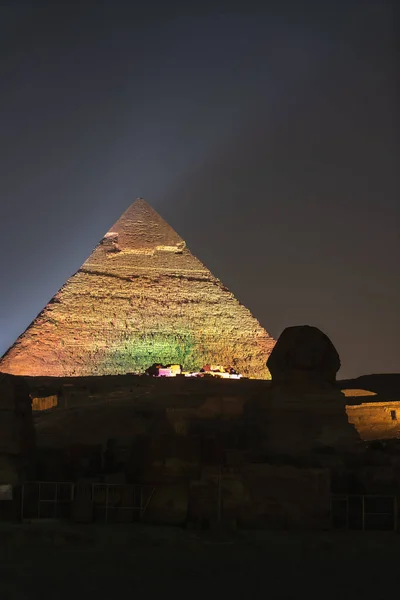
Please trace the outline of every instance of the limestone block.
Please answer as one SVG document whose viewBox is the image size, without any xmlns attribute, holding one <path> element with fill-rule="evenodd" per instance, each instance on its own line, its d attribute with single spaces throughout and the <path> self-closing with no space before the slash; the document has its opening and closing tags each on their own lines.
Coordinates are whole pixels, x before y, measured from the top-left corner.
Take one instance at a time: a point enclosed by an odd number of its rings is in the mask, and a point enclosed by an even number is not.
<svg viewBox="0 0 400 600">
<path fill-rule="evenodd" d="M 36 397 L 32 398 L 32 411 L 39 411 L 48 410 L 57 406 L 58 402 L 58 398 L 56 394 L 44 397 Z"/>
</svg>

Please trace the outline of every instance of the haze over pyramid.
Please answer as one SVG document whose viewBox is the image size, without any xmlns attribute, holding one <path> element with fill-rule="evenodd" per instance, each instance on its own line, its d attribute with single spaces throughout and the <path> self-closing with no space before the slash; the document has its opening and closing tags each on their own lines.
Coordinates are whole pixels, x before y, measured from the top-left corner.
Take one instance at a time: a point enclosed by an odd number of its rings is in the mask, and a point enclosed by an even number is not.
<svg viewBox="0 0 400 600">
<path fill-rule="evenodd" d="M 155 362 L 182 364 L 186 370 L 196 370 L 207 364 L 232 365 L 245 375 L 260 378 L 269 378 L 266 361 L 275 343 L 259 323 L 188 249 L 180 236 L 142 199 L 137 199 L 104 237 L 83 265 L 64 285 L 0 361 L 0 371 L 19 375 L 42 376 L 79 376 L 141 373 Z"/>
</svg>

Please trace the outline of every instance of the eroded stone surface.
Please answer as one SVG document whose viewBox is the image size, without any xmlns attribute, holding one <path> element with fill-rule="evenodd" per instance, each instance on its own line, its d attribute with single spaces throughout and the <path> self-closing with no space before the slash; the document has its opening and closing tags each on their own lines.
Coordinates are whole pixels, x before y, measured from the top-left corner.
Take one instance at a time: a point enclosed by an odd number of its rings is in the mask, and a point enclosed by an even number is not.
<svg viewBox="0 0 400 600">
<path fill-rule="evenodd" d="M 337 351 L 329 338 L 316 327 L 306 326 L 287 327 L 282 333 L 268 359 L 268 366 L 274 382 L 282 383 L 326 383 L 333 384 L 336 379 L 336 374 L 340 367 L 340 359 Z"/>
<path fill-rule="evenodd" d="M 263 379 L 270 376 L 265 364 L 275 342 L 258 322 L 187 248 L 185 242 L 145 201 L 138 199 L 122 216 L 110 230 L 76 274 L 71 277 L 1 360 L 0 371 L 12 374 L 38 376 L 108 375 L 142 372 L 154 362 L 182 364 L 185 369 L 196 369 L 208 363 L 233 366 L 245 375 Z"/>
<path fill-rule="evenodd" d="M 400 439 L 400 401 L 391 401 L 386 402 L 364 402 L 358 405 L 346 405 L 346 411 L 348 416 L 349 422 L 355 426 L 364 440 L 369 440 Z"/>
</svg>

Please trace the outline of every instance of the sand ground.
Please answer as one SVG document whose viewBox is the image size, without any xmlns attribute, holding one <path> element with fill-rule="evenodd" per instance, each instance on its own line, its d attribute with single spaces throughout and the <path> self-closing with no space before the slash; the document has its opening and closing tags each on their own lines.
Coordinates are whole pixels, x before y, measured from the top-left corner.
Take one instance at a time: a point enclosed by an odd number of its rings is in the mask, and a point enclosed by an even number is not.
<svg viewBox="0 0 400 600">
<path fill-rule="evenodd" d="M 156 598 L 163 596 L 171 598 L 226 598 L 311 599 L 326 600 L 385 599 L 397 595 L 400 584 L 398 564 L 400 556 L 400 536 L 394 533 L 370 532 L 321 532 L 317 533 L 249 531 L 223 532 L 195 532 L 174 528 L 147 526 L 139 524 L 119 525 L 78 525 L 42 523 L 26 525 L 1 524 L 0 529 L 0 598 L 6 600 L 55 600 Z"/>
</svg>

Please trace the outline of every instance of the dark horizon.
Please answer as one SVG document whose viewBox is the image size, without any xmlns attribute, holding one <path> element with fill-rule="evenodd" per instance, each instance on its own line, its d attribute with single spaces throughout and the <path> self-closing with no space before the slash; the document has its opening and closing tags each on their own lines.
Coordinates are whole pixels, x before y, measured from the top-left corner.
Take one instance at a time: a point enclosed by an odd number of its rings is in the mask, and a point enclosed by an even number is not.
<svg viewBox="0 0 400 600">
<path fill-rule="evenodd" d="M 122 2 L 83 2 L 79 7 L 26 0 L 19 3 L 5 2 L 0 10 L 2 94 L 0 99 L 3 154 L 0 179 L 2 228 L 1 251 L 0 355 L 7 350 L 57 291 L 81 265 L 102 236 L 136 197 L 143 197 L 186 241 L 189 248 L 234 294 L 276 339 L 286 326 L 308 324 L 321 328 L 337 347 L 342 363 L 339 379 L 371 373 L 399 373 L 400 345 L 398 262 L 399 255 L 398 214 L 396 58 L 393 8 L 391 2 L 328 2 L 322 7 L 285 2 L 258 9 L 255 3 L 216 3 L 211 7 L 188 8 L 184 3 L 152 4 L 136 9 Z"/>
</svg>

